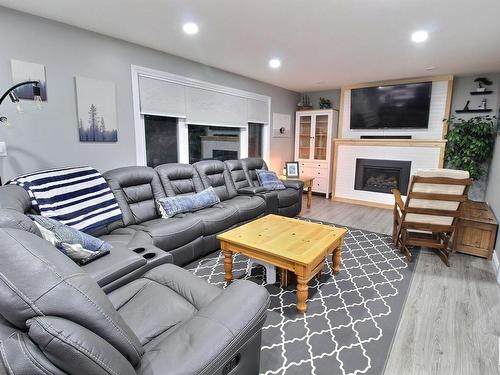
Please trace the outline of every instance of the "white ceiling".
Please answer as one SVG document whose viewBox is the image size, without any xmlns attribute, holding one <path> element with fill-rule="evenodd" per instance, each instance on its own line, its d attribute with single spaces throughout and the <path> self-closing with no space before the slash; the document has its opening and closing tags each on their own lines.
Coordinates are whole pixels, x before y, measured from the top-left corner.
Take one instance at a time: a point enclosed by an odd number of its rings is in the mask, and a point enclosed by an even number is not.
<svg viewBox="0 0 500 375">
<path fill-rule="evenodd" d="M 348 84 L 390 79 L 441 74 L 462 74 L 500 71 L 500 0 L 71 0 L 0 0 L 2 5 L 132 42 L 296 91 L 311 91 L 335 88 Z M 429 40 L 420 46 L 410 42 L 410 34 L 417 29 L 429 30 Z M 195 37 L 182 33 L 182 24 L 188 21 L 197 22 L 201 30 Z M 274 71 L 268 67 L 268 61 L 272 56 L 282 59 L 282 68 Z"/>
</svg>

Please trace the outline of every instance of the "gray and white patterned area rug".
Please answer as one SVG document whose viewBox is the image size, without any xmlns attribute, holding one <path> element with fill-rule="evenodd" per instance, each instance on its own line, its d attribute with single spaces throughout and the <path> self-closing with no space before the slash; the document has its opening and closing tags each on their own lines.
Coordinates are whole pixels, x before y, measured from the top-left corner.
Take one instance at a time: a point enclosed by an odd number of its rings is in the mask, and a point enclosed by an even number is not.
<svg viewBox="0 0 500 375">
<path fill-rule="evenodd" d="M 349 229 L 345 238 L 342 257 L 342 271 L 333 276 L 330 269 L 330 258 L 324 268 L 321 280 L 314 278 L 309 282 L 308 308 L 306 314 L 302 315 L 296 312 L 296 297 L 295 284 L 283 289 L 279 284 L 266 284 L 263 266 L 255 265 L 247 274 L 248 258 L 238 254 L 233 257 L 233 278 L 252 280 L 266 287 L 272 298 L 263 330 L 260 371 L 261 375 L 330 375 L 365 374 L 382 375 L 411 281 L 415 262 L 408 264 L 400 253 L 394 247 L 390 236 L 356 229 Z M 211 283 L 225 287 L 222 252 L 217 252 L 186 266 L 189 270 Z"/>
</svg>

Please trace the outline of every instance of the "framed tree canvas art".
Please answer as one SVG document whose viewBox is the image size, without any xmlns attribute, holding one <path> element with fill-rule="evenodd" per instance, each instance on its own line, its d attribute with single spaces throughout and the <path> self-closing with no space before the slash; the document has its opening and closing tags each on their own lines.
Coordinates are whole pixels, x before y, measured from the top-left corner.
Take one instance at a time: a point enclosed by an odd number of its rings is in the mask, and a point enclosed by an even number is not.
<svg viewBox="0 0 500 375">
<path fill-rule="evenodd" d="M 13 84 L 28 81 L 39 81 L 40 95 L 42 101 L 47 101 L 47 93 L 46 78 L 45 65 L 34 63 L 11 59 L 11 67 Z M 25 85 L 15 89 L 15 93 L 19 99 L 34 100 L 34 97 L 32 85 Z"/>
<path fill-rule="evenodd" d="M 103 81 L 81 77 L 75 77 L 76 92 L 77 100 L 77 110 L 79 138 L 81 142 L 117 142 L 117 123 L 115 91 L 115 85 L 113 82 Z"/>
</svg>

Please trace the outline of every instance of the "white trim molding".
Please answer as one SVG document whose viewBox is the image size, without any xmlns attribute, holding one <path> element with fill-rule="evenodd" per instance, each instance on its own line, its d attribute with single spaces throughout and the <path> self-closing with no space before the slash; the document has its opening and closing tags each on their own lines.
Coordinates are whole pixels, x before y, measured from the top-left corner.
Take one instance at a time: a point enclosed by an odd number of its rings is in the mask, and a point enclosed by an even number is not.
<svg viewBox="0 0 500 375">
<path fill-rule="evenodd" d="M 269 107 L 267 123 L 263 123 L 262 156 L 269 164 L 270 158 L 271 116 L 271 97 L 195 79 L 145 67 L 135 65 L 131 65 L 132 91 L 133 100 L 134 120 L 136 151 L 136 165 L 147 165 L 145 132 L 144 115 L 141 111 L 140 104 L 139 77 L 144 77 L 166 81 L 166 82 L 179 84 L 184 86 L 198 88 L 235 96 L 247 99 L 259 100 L 265 102 Z M 187 163 L 188 155 L 188 143 L 186 135 L 187 131 L 186 120 L 180 116 L 172 116 L 178 118 L 178 161 L 181 163 Z M 248 142 L 248 131 L 242 130 L 242 135 L 239 141 L 242 143 L 240 157 L 246 157 L 248 153 L 248 145 L 243 146 L 243 142 Z M 225 126 L 218 124 L 209 124 L 205 123 L 201 125 Z"/>
</svg>

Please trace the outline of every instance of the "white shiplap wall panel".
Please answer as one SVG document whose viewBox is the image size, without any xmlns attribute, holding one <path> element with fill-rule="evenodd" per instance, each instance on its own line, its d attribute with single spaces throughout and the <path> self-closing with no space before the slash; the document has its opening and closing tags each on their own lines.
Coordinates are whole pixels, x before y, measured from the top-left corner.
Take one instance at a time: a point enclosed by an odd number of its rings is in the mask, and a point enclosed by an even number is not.
<svg viewBox="0 0 500 375">
<path fill-rule="evenodd" d="M 411 161 L 411 176 L 415 173 L 418 168 L 439 168 L 439 162 L 440 148 L 436 147 L 399 147 L 351 145 L 338 145 L 337 160 L 337 171 L 335 185 L 335 196 L 339 197 L 367 201 L 386 204 L 394 204 L 394 199 L 392 194 L 388 194 L 358 190 L 354 189 L 356 162 L 357 158 L 392 160 Z"/>
<path fill-rule="evenodd" d="M 342 138 L 349 139 L 359 139 L 361 135 L 412 135 L 413 139 L 437 140 L 442 138 L 443 120 L 445 118 L 446 102 L 448 91 L 448 81 L 433 81 L 432 86 L 429 119 L 429 125 L 427 129 L 402 129 L 390 130 L 382 129 L 374 130 L 350 129 L 351 90 L 345 90 L 344 93 L 342 129 Z"/>
</svg>

